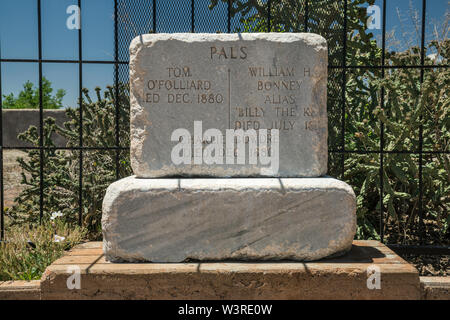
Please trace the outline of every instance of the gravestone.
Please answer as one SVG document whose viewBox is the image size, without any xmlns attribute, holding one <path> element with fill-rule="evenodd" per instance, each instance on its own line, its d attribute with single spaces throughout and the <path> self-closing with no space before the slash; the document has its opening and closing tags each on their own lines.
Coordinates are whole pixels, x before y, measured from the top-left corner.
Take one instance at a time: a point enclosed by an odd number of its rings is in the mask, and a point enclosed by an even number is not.
<svg viewBox="0 0 450 320">
<path fill-rule="evenodd" d="M 188 260 L 277 260 L 286 259 L 306 261 L 344 253 L 350 249 L 356 228 L 355 196 L 351 187 L 341 181 L 325 176 L 327 169 L 327 122 L 326 107 L 327 47 L 325 39 L 316 34 L 298 33 L 265 33 L 261 34 L 156 34 L 139 36 L 132 41 L 130 48 L 131 130 L 131 163 L 135 175 L 118 181 L 109 186 L 104 199 L 102 223 L 105 255 L 109 261 L 181 262 Z"/>
<path fill-rule="evenodd" d="M 315 34 L 166 34 L 146 35 L 134 39 L 130 48 L 131 128 L 131 163 L 135 174 L 139 177 L 191 176 L 240 177 L 265 176 L 290 177 L 314 177 L 326 174 L 327 162 L 327 117 L 326 113 L 327 49 L 325 39 Z M 225 139 L 227 129 L 242 130 L 250 134 L 253 130 L 261 133 L 261 129 L 279 129 L 279 149 L 272 153 L 279 155 L 279 167 L 276 172 L 260 169 L 268 167 L 256 159 L 255 163 L 238 164 L 237 159 L 226 161 L 227 151 L 235 158 L 233 146 L 227 148 L 225 143 L 214 163 L 205 163 L 203 155 L 205 147 L 212 140 L 205 135 L 210 128 L 219 129 Z M 174 145 L 170 135 L 177 129 L 185 129 L 189 133 L 193 152 L 181 163 L 174 164 L 171 154 Z M 249 138 L 245 142 L 249 146 L 245 159 L 257 154 L 261 145 L 270 145 L 276 138 L 259 141 Z"/>
</svg>

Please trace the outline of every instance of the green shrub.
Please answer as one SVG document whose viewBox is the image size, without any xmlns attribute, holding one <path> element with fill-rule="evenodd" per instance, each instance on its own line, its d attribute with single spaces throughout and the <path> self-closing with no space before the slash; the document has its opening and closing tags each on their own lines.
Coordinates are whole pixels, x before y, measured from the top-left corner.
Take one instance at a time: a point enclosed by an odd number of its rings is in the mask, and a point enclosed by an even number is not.
<svg viewBox="0 0 450 320">
<path fill-rule="evenodd" d="M 36 280 L 40 279 L 42 274 L 47 266 L 63 255 L 64 251 L 69 249 L 82 241 L 85 236 L 85 230 L 75 226 L 69 226 L 60 220 L 56 219 L 53 223 L 47 222 L 39 226 L 32 227 L 28 226 L 17 226 L 9 228 L 4 241 L 0 243 L 0 281 L 13 280 Z M 57 237 L 61 241 L 55 242 L 55 234 Z M 58 237 L 64 237 L 64 240 Z"/>
<path fill-rule="evenodd" d="M 419 238 L 419 154 L 406 154 L 402 151 L 417 151 L 419 147 L 419 129 L 423 130 L 423 150 L 433 152 L 450 150 L 450 99 L 448 94 L 450 77 L 448 68 L 428 69 L 424 71 L 424 81 L 421 86 L 420 69 L 388 69 L 383 81 L 381 68 L 347 69 L 345 77 L 341 68 L 329 68 L 327 105 L 329 130 L 329 150 L 340 150 L 343 138 L 345 150 L 367 151 L 366 155 L 358 152 L 347 154 L 329 153 L 329 174 L 343 179 L 353 187 L 357 196 L 357 212 L 358 222 L 357 239 L 380 239 L 379 229 L 380 211 L 380 175 L 383 174 L 383 211 L 387 212 L 383 231 L 388 242 L 417 242 Z M 428 240 L 435 244 L 450 244 L 450 154 L 425 153 L 423 157 L 423 221 Z M 364 66 L 381 64 L 382 50 L 366 25 L 367 19 L 366 6 L 375 4 L 375 0 L 353 0 L 348 2 L 347 14 L 346 65 Z M 329 52 L 329 65 L 342 67 L 344 40 L 342 34 L 344 26 L 343 1 L 327 0 L 309 1 L 308 22 L 308 31 L 322 35 L 327 40 Z M 304 21 L 304 2 L 292 0 L 271 1 L 271 31 L 282 32 L 305 32 Z M 243 25 L 239 32 L 268 32 L 268 2 L 236 0 L 231 8 L 231 17 L 238 17 Z M 436 41 L 431 41 L 426 48 L 425 65 L 449 65 L 448 16 L 442 26 L 442 35 L 435 34 Z M 404 43 L 405 52 L 386 52 L 385 65 L 421 65 L 420 49 Z M 380 173 L 380 161 L 381 126 L 384 126 L 384 150 L 402 152 L 383 155 L 383 169 Z M 345 135 L 342 131 L 342 107 L 344 103 L 342 93 L 345 78 Z M 382 86 L 385 91 L 384 106 L 380 106 Z M 211 0 L 211 8 L 215 7 L 220 0 Z M 342 157 L 344 157 L 344 176 L 341 171 Z M 396 40 L 389 33 L 390 40 Z"/>
<path fill-rule="evenodd" d="M 339 150 L 344 139 L 345 150 L 361 150 L 368 153 L 353 152 L 349 154 L 329 153 L 329 173 L 346 181 L 353 187 L 357 195 L 358 239 L 379 239 L 380 183 L 383 176 L 383 208 L 387 214 L 384 232 L 388 242 L 418 242 L 419 220 L 419 153 L 406 153 L 419 150 L 419 133 L 422 129 L 423 141 L 422 149 L 431 152 L 423 154 L 423 220 L 427 237 L 432 243 L 449 245 L 450 241 L 450 154 L 432 153 L 450 149 L 450 99 L 448 93 L 450 75 L 447 68 L 425 70 L 422 85 L 420 69 L 388 69 L 383 80 L 381 68 L 347 70 L 344 78 L 342 69 L 330 68 L 328 76 L 328 96 L 329 150 Z M 56 210 L 62 210 L 68 222 L 76 221 L 79 191 L 77 174 L 80 163 L 78 151 L 45 151 L 44 156 L 45 169 L 44 190 L 44 211 L 46 215 Z M 84 223 L 95 237 L 99 236 L 102 199 L 106 188 L 115 178 L 115 151 L 93 151 L 83 152 L 83 167 L 84 171 L 83 208 Z M 381 49 L 366 28 L 366 5 L 374 4 L 374 0 L 356 0 L 349 2 L 346 64 L 354 66 L 381 64 Z M 342 2 L 331 0 L 309 1 L 309 31 L 323 35 L 327 40 L 329 48 L 329 64 L 335 66 L 343 65 L 342 13 Z M 97 89 L 97 102 L 92 102 L 87 94 L 84 112 L 86 120 L 83 130 L 85 146 L 115 146 L 114 91 L 110 87 L 103 98 Z M 39 204 L 39 151 L 29 151 L 30 161 L 19 161 L 24 170 L 23 181 L 27 186 L 17 200 L 18 204 L 8 211 L 13 221 L 37 221 Z M 280 32 L 303 32 L 302 4 L 296 0 L 272 1 L 272 28 Z M 231 13 L 232 17 L 240 15 L 245 31 L 267 31 L 267 3 L 258 1 L 234 1 Z M 72 120 L 66 124 L 64 129 L 56 126 L 53 120 L 45 120 L 45 145 L 51 145 L 50 132 L 57 131 L 68 139 L 68 146 L 77 146 L 79 125 L 77 110 L 69 110 L 68 114 Z M 448 65 L 450 44 L 446 32 L 440 41 L 430 41 L 425 54 L 435 53 L 424 61 L 428 65 L 439 64 Z M 122 84 L 119 91 L 121 146 L 129 146 L 129 105 L 127 89 Z M 420 50 L 414 46 L 402 52 L 387 52 L 385 64 L 420 65 Z M 119 178 L 131 174 L 128 153 L 120 155 Z M 22 137 L 36 146 L 39 142 L 36 128 L 30 128 Z M 380 172 L 380 149 L 382 126 L 384 127 L 384 150 L 401 152 L 383 154 L 383 171 Z M 345 135 L 341 128 L 343 98 L 345 98 Z M 384 105 L 380 106 L 382 87 L 385 93 Z M 343 157 L 345 172 L 341 177 L 341 157 Z M 341 96 L 345 78 L 345 97 Z M 211 9 L 220 1 L 212 0 Z"/>
<path fill-rule="evenodd" d="M 384 154 L 383 173 L 380 172 L 380 158 L 378 154 L 352 154 L 345 162 L 345 179 L 355 187 L 358 197 L 359 237 L 366 237 L 374 231 L 370 227 L 378 222 L 380 183 L 380 174 L 382 174 L 384 193 L 383 202 L 387 215 L 385 230 L 391 242 L 407 242 L 418 239 L 419 185 L 419 153 L 411 154 L 406 152 L 419 150 L 419 139 L 421 126 L 423 131 L 422 150 L 436 152 L 449 149 L 450 139 L 450 99 L 448 92 L 450 81 L 450 71 L 446 68 L 437 69 L 430 68 L 424 72 L 424 80 L 422 86 L 420 81 L 421 71 L 416 69 L 396 69 L 387 71 L 385 79 L 378 79 L 368 72 L 352 74 L 348 79 L 346 99 L 349 107 L 347 114 L 346 148 L 352 150 L 379 150 L 381 138 L 381 123 L 384 127 L 384 151 L 407 151 L 403 153 Z M 450 159 L 448 154 L 440 153 L 433 154 L 427 153 L 423 155 L 423 208 L 426 233 L 433 242 L 442 244 L 449 240 L 450 204 Z M 420 64 L 420 50 L 414 47 L 402 53 L 392 53 L 388 55 L 389 61 L 397 65 L 405 65 Z M 449 64 L 450 39 L 440 42 L 432 41 L 426 51 L 432 52 L 439 51 L 440 63 Z M 385 89 L 385 106 L 379 107 L 381 87 Z M 425 64 L 435 64 L 438 62 L 427 58 Z"/>
<path fill-rule="evenodd" d="M 101 208 L 105 190 L 115 179 L 131 175 L 128 152 L 102 149 L 115 146 L 116 142 L 115 117 L 115 90 L 109 86 L 102 96 L 100 88 L 96 88 L 96 101 L 92 100 L 87 89 L 83 89 L 84 96 L 83 103 L 83 146 L 89 148 L 99 148 L 84 151 L 82 164 L 83 176 L 83 190 L 79 188 L 80 150 L 64 150 L 50 149 L 43 152 L 44 173 L 43 188 L 43 220 L 48 220 L 52 212 L 62 211 L 64 221 L 73 224 L 78 221 L 80 190 L 82 197 L 82 203 L 83 225 L 89 230 L 89 239 L 99 239 L 101 235 Z M 28 150 L 27 159 L 17 158 L 22 170 L 22 182 L 26 187 L 15 200 L 15 205 L 6 212 L 12 224 L 33 223 L 39 223 L 40 193 L 40 150 Z M 64 127 L 57 126 L 53 118 L 46 118 L 44 122 L 44 136 L 43 145 L 51 148 L 55 146 L 50 136 L 55 132 L 67 139 L 67 147 L 77 147 L 79 143 L 79 132 L 80 128 L 79 109 L 67 109 L 66 113 L 70 120 L 64 123 Z M 129 146 L 129 107 L 128 86 L 120 85 L 118 92 L 120 146 Z M 35 146 L 39 146 L 39 133 L 36 127 L 31 126 L 27 131 L 19 135 L 19 138 L 30 143 Z M 118 175 L 116 177 L 116 157 L 119 157 Z"/>
<path fill-rule="evenodd" d="M 2 107 L 5 109 L 35 109 L 39 108 L 39 88 L 34 86 L 29 80 L 23 86 L 23 90 L 19 92 L 18 96 L 14 98 L 14 94 L 4 95 L 3 98 Z M 50 81 L 43 77 L 42 80 L 42 104 L 44 109 L 59 109 L 63 107 L 62 100 L 66 93 L 64 89 L 58 89 L 54 95 L 52 95 L 53 89 Z"/>
</svg>

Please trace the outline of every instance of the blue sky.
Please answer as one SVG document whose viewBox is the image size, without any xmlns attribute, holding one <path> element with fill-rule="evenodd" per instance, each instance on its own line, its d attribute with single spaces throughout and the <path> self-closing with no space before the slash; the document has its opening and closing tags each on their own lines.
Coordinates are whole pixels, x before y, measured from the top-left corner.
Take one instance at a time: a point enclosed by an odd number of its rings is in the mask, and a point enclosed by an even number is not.
<svg viewBox="0 0 450 320">
<path fill-rule="evenodd" d="M 0 41 L 2 58 L 38 59 L 37 17 L 37 0 L 0 0 Z M 82 0 L 82 6 L 83 60 L 114 60 L 114 23 L 113 18 L 114 0 Z M 77 4 L 77 0 L 42 0 L 42 42 L 44 59 L 78 59 L 78 37 L 77 30 L 69 30 L 66 26 L 66 21 L 69 15 L 65 12 L 69 5 Z M 190 0 L 158 0 L 157 5 L 157 32 L 190 32 Z M 413 25 L 409 12 L 410 5 L 419 11 L 419 20 L 422 0 L 387 0 L 387 31 L 395 30 L 397 38 L 403 42 L 412 39 L 413 43 L 417 43 Z M 60 63 L 45 63 L 43 67 L 43 75 L 53 83 L 55 89 L 64 88 L 67 93 L 63 101 L 64 106 L 75 106 L 78 95 L 78 64 Z M 38 80 L 38 63 L 21 63 L 3 62 L 1 66 L 2 88 L 3 94 L 17 93 L 27 80 L 37 84 Z M 204 32 L 218 30 L 226 31 L 226 6 L 222 4 L 211 13 L 207 8 L 210 0 L 196 0 L 196 32 Z M 114 65 L 100 64 L 83 64 L 83 86 L 92 89 L 96 86 L 104 87 L 113 82 Z M 430 31 L 433 23 L 442 23 L 445 13 L 449 9 L 448 0 L 427 0 L 427 41 L 432 38 Z M 379 37 L 381 32 L 374 30 L 375 37 Z M 376 4 L 382 7 L 382 0 L 377 0 Z M 401 14 L 400 20 L 397 14 L 397 7 Z M 412 33 L 402 36 L 403 31 Z"/>
</svg>

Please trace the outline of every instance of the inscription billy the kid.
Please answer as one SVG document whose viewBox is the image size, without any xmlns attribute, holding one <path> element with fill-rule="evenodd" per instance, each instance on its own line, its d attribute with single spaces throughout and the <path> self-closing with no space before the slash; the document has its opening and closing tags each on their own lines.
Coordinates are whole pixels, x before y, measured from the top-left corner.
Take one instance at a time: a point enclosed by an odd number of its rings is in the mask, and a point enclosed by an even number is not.
<svg viewBox="0 0 450 320">
<path fill-rule="evenodd" d="M 267 142 L 272 140 L 271 133 L 274 128 L 279 131 L 279 169 L 276 175 L 281 177 L 298 176 L 316 176 L 326 173 L 327 151 L 326 90 L 327 56 L 325 40 L 318 35 L 298 34 L 192 34 L 189 39 L 173 34 L 156 34 L 134 39 L 130 48 L 131 57 L 130 70 L 133 79 L 131 83 L 132 115 L 131 132 L 140 137 L 140 143 L 131 146 L 139 152 L 132 159 L 133 168 L 137 174 L 146 177 L 177 175 L 261 176 L 260 164 L 238 162 L 233 165 L 225 162 L 206 165 L 197 163 L 176 165 L 170 162 L 171 149 L 177 143 L 170 138 L 174 130 L 181 128 L 194 133 L 194 122 L 201 121 L 204 130 L 211 128 L 219 130 L 225 137 L 227 129 L 244 131 L 247 146 L 250 139 L 260 139 L 262 130 L 267 133 Z M 200 143 L 205 147 L 214 141 L 200 135 Z M 267 153 L 273 151 L 269 143 Z M 252 150 L 248 149 L 248 159 Z M 146 120 L 138 119 L 138 115 Z"/>
</svg>

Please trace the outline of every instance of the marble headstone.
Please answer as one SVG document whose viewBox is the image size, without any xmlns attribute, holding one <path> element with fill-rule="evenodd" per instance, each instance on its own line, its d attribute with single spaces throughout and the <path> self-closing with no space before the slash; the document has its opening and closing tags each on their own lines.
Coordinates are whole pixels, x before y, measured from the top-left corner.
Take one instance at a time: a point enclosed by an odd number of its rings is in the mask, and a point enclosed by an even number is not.
<svg viewBox="0 0 450 320">
<path fill-rule="evenodd" d="M 131 131 L 131 162 L 134 173 L 139 177 L 201 176 L 230 177 L 236 176 L 245 177 L 269 176 L 282 177 L 317 177 L 327 173 L 327 115 L 326 111 L 327 47 L 326 40 L 319 35 L 306 33 L 260 33 L 256 34 L 153 34 L 136 37 L 130 45 Z M 248 133 L 254 130 L 258 135 L 244 137 L 245 151 L 245 161 L 238 164 L 236 146 L 231 139 L 226 139 L 226 129 L 242 130 Z M 213 140 L 222 145 L 212 163 L 205 163 L 205 150 Z M 191 155 L 181 151 L 177 153 L 185 159 L 180 164 L 173 160 L 174 147 L 181 142 L 189 143 Z M 223 137 L 223 141 L 213 139 L 207 135 L 207 129 L 218 129 Z M 188 141 L 173 135 L 176 129 L 183 129 L 189 133 Z M 278 137 L 268 134 L 259 136 L 261 129 L 279 129 Z M 260 155 L 279 158 L 277 164 L 261 161 Z M 257 158 L 250 164 L 251 155 Z M 278 150 L 273 147 L 278 140 Z"/>
</svg>

